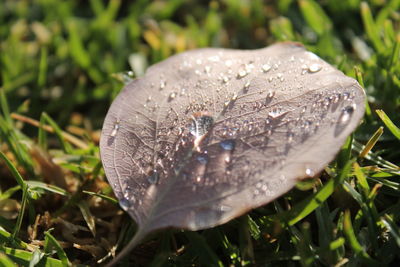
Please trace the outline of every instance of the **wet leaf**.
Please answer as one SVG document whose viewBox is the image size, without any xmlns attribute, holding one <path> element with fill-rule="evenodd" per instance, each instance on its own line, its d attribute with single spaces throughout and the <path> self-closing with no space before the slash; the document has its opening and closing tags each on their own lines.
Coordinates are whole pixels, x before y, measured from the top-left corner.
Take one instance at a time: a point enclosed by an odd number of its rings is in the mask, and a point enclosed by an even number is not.
<svg viewBox="0 0 400 267">
<path fill-rule="evenodd" d="M 109 181 L 123 209 L 129 213 L 140 227 L 133 243 L 137 242 L 150 231 L 167 227 L 173 227 L 195 230 L 207 228 L 222 224 L 252 209 L 272 201 L 292 188 L 300 178 L 316 176 L 332 160 L 349 135 L 358 124 L 364 113 L 365 94 L 359 84 L 296 43 L 283 43 L 257 50 L 199 49 L 176 55 L 149 68 L 144 76 L 127 85 L 113 103 L 105 119 L 100 144 L 102 161 Z"/>
</svg>

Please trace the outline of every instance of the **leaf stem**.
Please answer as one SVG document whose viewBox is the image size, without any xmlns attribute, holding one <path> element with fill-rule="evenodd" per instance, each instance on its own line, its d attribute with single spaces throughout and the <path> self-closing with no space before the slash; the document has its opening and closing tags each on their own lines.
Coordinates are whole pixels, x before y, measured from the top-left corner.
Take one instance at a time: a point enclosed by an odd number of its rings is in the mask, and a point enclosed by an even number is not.
<svg viewBox="0 0 400 267">
<path fill-rule="evenodd" d="M 144 228 L 139 228 L 137 232 L 133 238 L 130 241 L 114 259 L 105 266 L 106 267 L 112 267 L 117 265 L 119 261 L 120 261 L 126 257 L 128 253 L 132 251 L 143 239 L 149 231 L 148 231 Z"/>
</svg>

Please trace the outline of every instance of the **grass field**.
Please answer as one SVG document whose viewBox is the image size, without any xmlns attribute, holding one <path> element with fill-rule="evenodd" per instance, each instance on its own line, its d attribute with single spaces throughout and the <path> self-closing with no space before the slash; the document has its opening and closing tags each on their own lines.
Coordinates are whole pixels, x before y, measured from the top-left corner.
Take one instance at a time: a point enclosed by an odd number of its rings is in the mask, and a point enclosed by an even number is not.
<svg viewBox="0 0 400 267">
<path fill-rule="evenodd" d="M 394 265 L 400 261 L 400 141 L 400 111 L 400 0 L 340 1 L 288 0 L 278 1 L 244 0 L 198 1 L 190 0 L 152 1 L 92 0 L 88 1 L 28 0 L 0 0 L 0 266 L 61 266 L 82 264 L 91 266 L 109 261 L 135 234 L 136 225 L 120 208 L 107 181 L 100 161 L 98 143 L 103 120 L 110 104 L 123 86 L 123 82 L 143 73 L 146 67 L 179 52 L 200 47 L 221 47 L 247 49 L 260 48 L 279 41 L 297 41 L 348 75 L 356 78 L 365 89 L 368 99 L 364 120 L 333 162 L 315 180 L 304 182 L 274 202 L 219 227 L 196 232 L 165 230 L 152 234 L 123 263 L 135 266 L 352 266 Z"/>
</svg>

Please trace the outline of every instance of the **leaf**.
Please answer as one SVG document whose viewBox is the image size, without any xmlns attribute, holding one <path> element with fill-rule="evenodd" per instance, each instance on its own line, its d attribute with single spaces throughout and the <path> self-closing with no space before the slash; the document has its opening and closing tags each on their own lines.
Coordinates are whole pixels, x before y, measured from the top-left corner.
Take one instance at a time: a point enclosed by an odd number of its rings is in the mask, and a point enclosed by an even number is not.
<svg viewBox="0 0 400 267">
<path fill-rule="evenodd" d="M 132 247 L 151 231 L 168 227 L 198 230 L 220 225 L 253 209 L 270 202 L 291 189 L 299 179 L 317 175 L 333 159 L 348 136 L 355 128 L 364 114 L 365 102 L 365 93 L 354 79 L 348 77 L 296 43 L 282 43 L 266 48 L 252 51 L 209 48 L 191 51 L 174 56 L 149 68 L 144 76 L 127 85 L 113 103 L 104 122 L 100 143 L 101 155 L 107 177 L 122 207 L 138 223 L 139 231 L 124 251 Z"/>
</svg>

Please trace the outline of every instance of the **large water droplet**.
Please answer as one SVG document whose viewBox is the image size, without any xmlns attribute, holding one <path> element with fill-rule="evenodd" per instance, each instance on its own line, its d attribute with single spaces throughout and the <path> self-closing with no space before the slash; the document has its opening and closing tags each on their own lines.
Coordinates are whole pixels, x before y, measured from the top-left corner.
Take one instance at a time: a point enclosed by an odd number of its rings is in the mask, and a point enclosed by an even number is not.
<svg viewBox="0 0 400 267">
<path fill-rule="evenodd" d="M 205 135 L 212 126 L 214 122 L 214 119 L 210 116 L 202 112 L 198 112 L 200 113 L 193 114 L 192 117 L 192 121 L 190 125 L 189 126 L 189 131 L 193 136 L 198 137 Z"/>
<path fill-rule="evenodd" d="M 355 110 L 355 105 L 351 105 L 353 106 L 348 106 L 342 109 L 342 112 L 339 118 L 339 122 L 342 123 L 347 123 L 350 119 Z"/>
<path fill-rule="evenodd" d="M 235 146 L 235 141 L 233 140 L 224 140 L 220 142 L 220 145 L 222 149 L 229 151 L 233 150 Z"/>
</svg>

